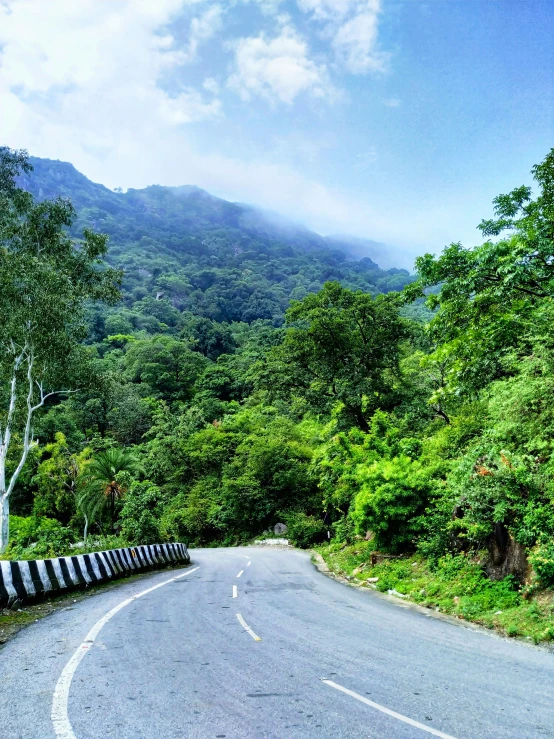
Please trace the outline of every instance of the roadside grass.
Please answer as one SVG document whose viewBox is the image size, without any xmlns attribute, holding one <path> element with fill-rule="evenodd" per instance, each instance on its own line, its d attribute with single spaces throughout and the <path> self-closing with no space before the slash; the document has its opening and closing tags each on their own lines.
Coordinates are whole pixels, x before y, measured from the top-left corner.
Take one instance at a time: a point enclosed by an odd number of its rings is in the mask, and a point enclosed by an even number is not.
<svg viewBox="0 0 554 739">
<path fill-rule="evenodd" d="M 532 593 L 530 589 L 519 590 L 516 582 L 510 576 L 500 581 L 489 581 L 479 564 L 464 555 L 447 556 L 433 562 L 417 555 L 386 559 L 376 556 L 376 564 L 372 564 L 373 549 L 370 542 L 363 541 L 352 545 L 335 544 L 319 546 L 315 550 L 322 556 L 331 572 L 348 577 L 351 582 L 372 587 L 381 592 L 391 591 L 419 605 L 494 629 L 508 636 L 525 638 L 536 643 L 554 641 L 554 594 L 551 590 Z M 367 583 L 368 578 L 378 578 L 377 582 Z"/>
</svg>

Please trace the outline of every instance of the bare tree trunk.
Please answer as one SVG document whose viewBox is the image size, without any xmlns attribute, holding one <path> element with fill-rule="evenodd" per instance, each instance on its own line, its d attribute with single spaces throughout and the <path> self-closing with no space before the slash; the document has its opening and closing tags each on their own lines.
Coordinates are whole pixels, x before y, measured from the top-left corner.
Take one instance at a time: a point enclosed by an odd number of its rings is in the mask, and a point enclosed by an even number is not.
<svg viewBox="0 0 554 739">
<path fill-rule="evenodd" d="M 88 522 L 88 517 L 85 513 L 84 515 L 85 521 L 84 532 L 83 536 L 85 545 L 87 544 L 88 530 L 89 520 Z"/>
<path fill-rule="evenodd" d="M 14 359 L 14 367 L 10 387 L 10 401 L 5 429 L 3 435 L 0 428 L 0 554 L 4 553 L 8 543 L 9 529 L 9 498 L 27 459 L 29 451 L 36 443 L 32 437 L 32 420 L 34 412 L 43 406 L 46 399 L 63 391 L 55 391 L 45 394 L 42 383 L 34 380 L 33 376 L 34 360 L 31 348 L 26 343 L 18 356 Z M 16 409 L 16 390 L 18 375 L 18 371 L 24 359 L 27 365 L 26 380 L 27 378 L 26 420 L 22 436 L 23 447 L 19 461 L 8 482 L 6 478 L 6 464 Z M 33 393 L 35 388 L 39 395 L 39 402 L 33 406 Z"/>
<path fill-rule="evenodd" d="M 5 492 L 1 493 L 0 504 L 0 553 L 4 553 L 8 544 L 9 538 L 9 498 Z"/>
</svg>

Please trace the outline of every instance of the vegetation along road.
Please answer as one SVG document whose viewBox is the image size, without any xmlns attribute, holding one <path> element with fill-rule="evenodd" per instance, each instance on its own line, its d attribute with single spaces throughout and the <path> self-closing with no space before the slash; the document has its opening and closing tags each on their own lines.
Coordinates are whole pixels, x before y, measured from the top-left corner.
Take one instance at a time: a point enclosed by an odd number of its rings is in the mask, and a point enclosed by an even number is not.
<svg viewBox="0 0 554 739">
<path fill-rule="evenodd" d="M 30 626 L 1 650 L 0 706 L 3 739 L 66 739 L 214 737 L 364 737 L 404 739 L 431 736 L 465 739 L 554 736 L 551 687 L 554 682 L 554 659 L 548 651 L 437 620 L 342 585 L 318 573 L 305 552 L 263 548 L 194 550 L 192 567 L 157 573 L 98 595 Z"/>
</svg>

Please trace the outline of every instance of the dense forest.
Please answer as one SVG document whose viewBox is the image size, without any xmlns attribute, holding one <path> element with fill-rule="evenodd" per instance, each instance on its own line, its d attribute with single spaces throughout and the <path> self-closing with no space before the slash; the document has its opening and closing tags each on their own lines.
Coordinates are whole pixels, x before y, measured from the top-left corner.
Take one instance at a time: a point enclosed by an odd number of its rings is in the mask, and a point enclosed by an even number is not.
<svg viewBox="0 0 554 739">
<path fill-rule="evenodd" d="M 305 548 L 329 540 L 336 551 L 350 544 L 392 558 L 416 554 L 434 567 L 478 568 L 480 584 L 491 577 L 513 596 L 554 586 L 554 342 L 554 149 L 533 169 L 534 189 L 524 185 L 494 200 L 492 217 L 481 222 L 482 244 L 471 247 L 451 243 L 440 256 L 418 257 L 415 278 L 403 270 L 381 270 L 368 258 L 357 261 L 306 231 L 268 226 L 254 210 L 215 199 L 200 190 L 155 187 L 120 194 L 92 184 L 69 165 L 29 159 L 22 153 L 2 148 L 0 177 L 2 261 L 2 431 L 0 462 L 5 458 L 3 497 L 17 471 L 9 496 L 11 526 L 6 556 L 26 557 L 53 554 L 84 538 L 140 543 L 181 539 L 195 545 L 231 545 L 248 541 L 284 521 L 292 542 Z M 12 393 L 15 381 L 24 386 L 33 371 L 29 392 Z"/>
</svg>

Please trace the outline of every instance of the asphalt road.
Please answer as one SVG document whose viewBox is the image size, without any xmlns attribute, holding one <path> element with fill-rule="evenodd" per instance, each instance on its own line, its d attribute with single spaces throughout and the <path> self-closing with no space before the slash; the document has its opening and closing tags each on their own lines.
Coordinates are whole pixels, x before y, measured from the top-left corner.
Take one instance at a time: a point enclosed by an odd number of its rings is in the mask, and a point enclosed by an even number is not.
<svg viewBox="0 0 554 739">
<path fill-rule="evenodd" d="M 326 738 L 424 739 L 434 735 L 461 739 L 554 737 L 554 656 L 549 652 L 440 621 L 342 585 L 317 572 L 306 553 L 265 548 L 192 550 L 192 568 L 158 572 L 86 599 L 28 627 L 0 650 L 0 739 L 158 739 Z M 155 585 L 160 585 L 115 611 L 111 610 Z M 52 721 L 53 701 L 57 731 Z"/>
</svg>

